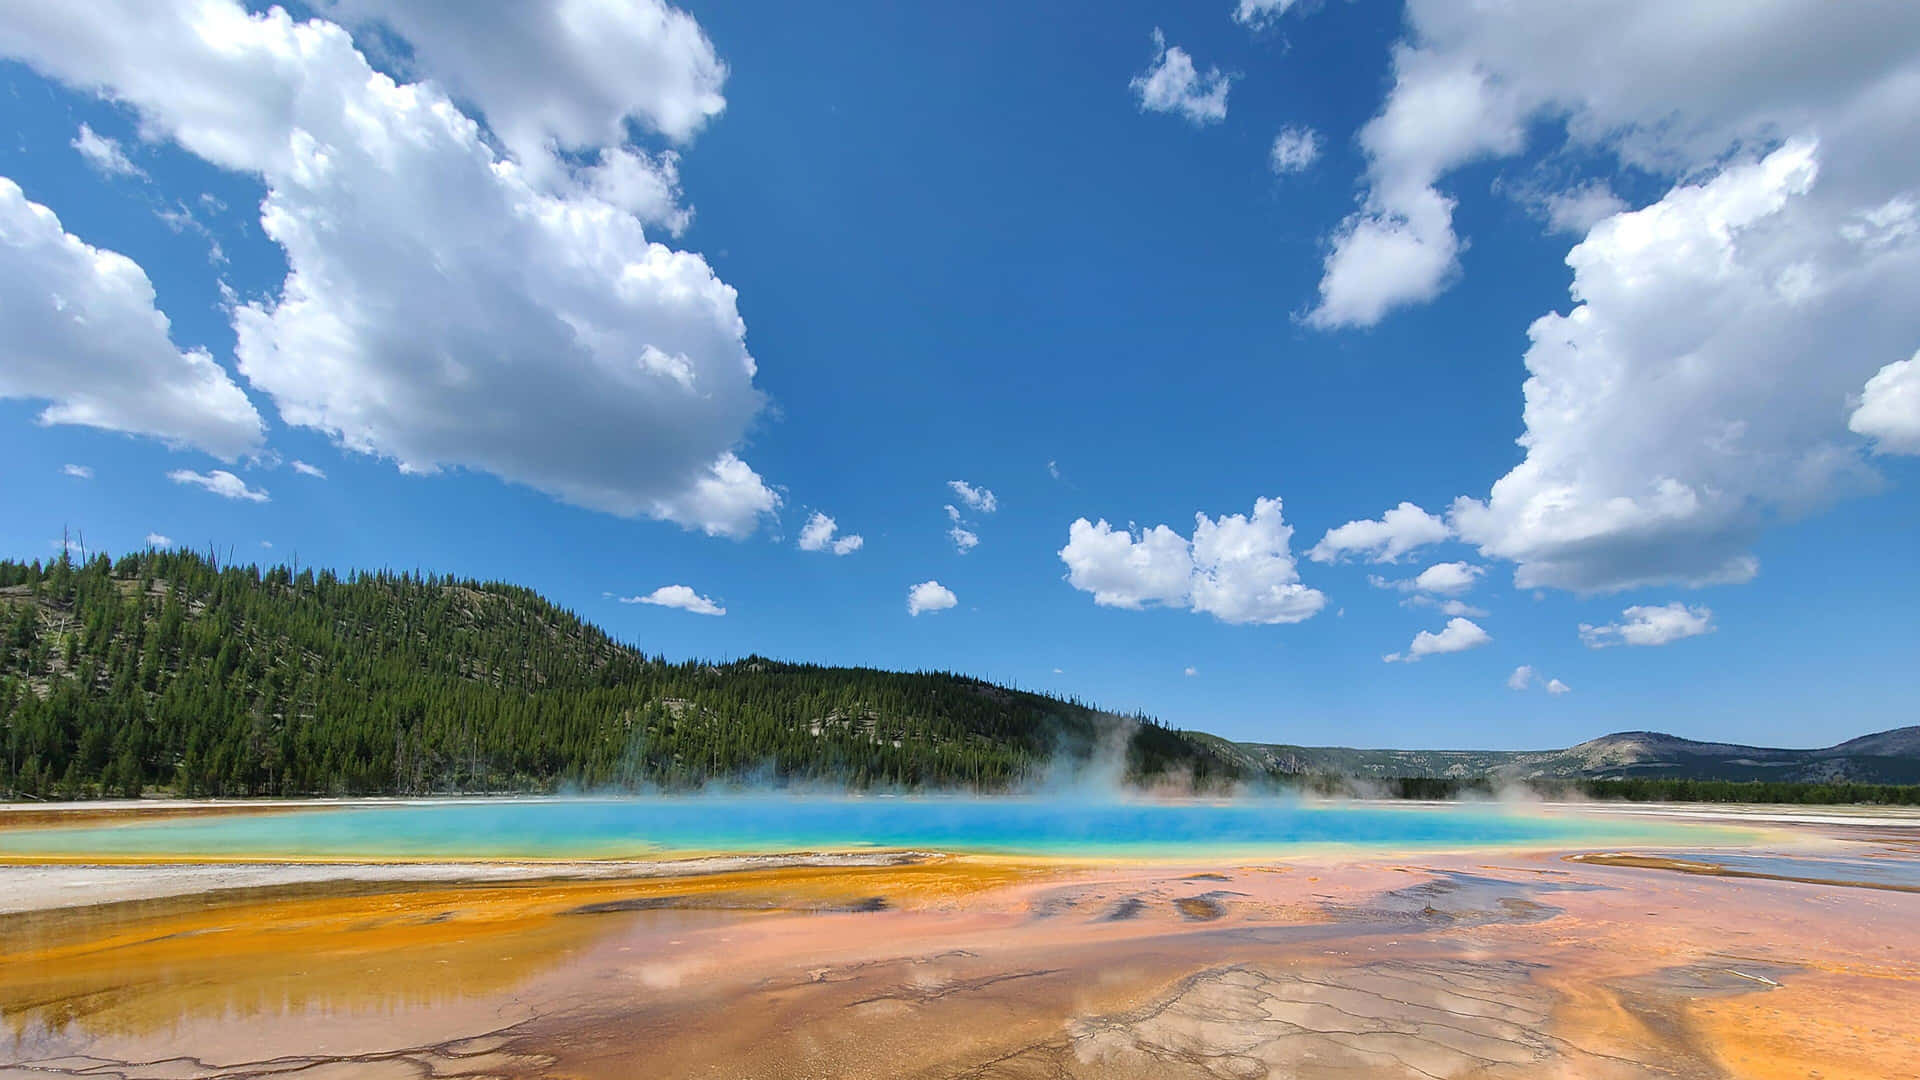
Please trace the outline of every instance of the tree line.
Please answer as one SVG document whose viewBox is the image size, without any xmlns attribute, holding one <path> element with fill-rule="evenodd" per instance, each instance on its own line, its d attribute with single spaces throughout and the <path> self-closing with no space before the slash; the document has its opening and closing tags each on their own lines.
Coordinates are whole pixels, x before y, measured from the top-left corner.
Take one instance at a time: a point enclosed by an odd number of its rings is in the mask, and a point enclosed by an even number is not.
<svg viewBox="0 0 1920 1080">
<path fill-rule="evenodd" d="M 1856 804 L 1920 806 L 1920 785 L 1858 783 L 1843 781 L 1801 782 L 1663 778 L 1536 778 L 1500 781 L 1493 778 L 1407 777 L 1365 782 L 1330 774 L 1292 774 L 1275 778 L 1280 788 L 1328 798 L 1364 794 L 1415 800 L 1449 800 L 1463 798 L 1491 798 L 1515 791 L 1546 800 L 1594 799 L 1639 802 L 1693 802 L 1820 805 Z"/>
<path fill-rule="evenodd" d="M 190 796 L 346 795 L 694 788 L 718 781 L 864 788 L 1008 790 L 1120 746 L 1125 778 L 1205 790 L 1239 783 L 1326 795 L 1368 794 L 1438 799 L 1495 794 L 1492 779 L 1405 778 L 1363 782 L 1337 776 L 1253 772 L 1213 740 L 1167 727 L 1146 716 L 1115 716 L 1085 702 L 1014 690 L 957 674 L 791 664 L 755 657 L 729 663 L 673 662 L 622 643 L 530 590 L 504 583 L 390 571 L 349 573 L 278 566 L 228 566 L 188 550 L 150 550 L 115 558 L 0 561 L 0 792 L 15 798 L 134 796 L 155 788 Z M 1632 800 L 1920 805 L 1920 786 L 1636 778 L 1520 781 L 1536 796 Z"/>
<path fill-rule="evenodd" d="M 119 557 L 0 563 L 0 791 L 31 798 L 133 795 L 159 787 L 184 795 L 403 794 L 697 786 L 719 779 L 880 787 L 1000 790 L 1030 780 L 1058 754 L 1088 755 L 1107 731 L 1125 730 L 1130 775 L 1232 778 L 1236 767 L 1145 716 L 1117 717 L 1077 701 L 1007 689 L 960 675 L 790 664 L 754 657 L 731 663 L 675 662 L 631 648 L 524 587 L 433 575 L 225 565 L 195 552 L 151 550 Z"/>
</svg>

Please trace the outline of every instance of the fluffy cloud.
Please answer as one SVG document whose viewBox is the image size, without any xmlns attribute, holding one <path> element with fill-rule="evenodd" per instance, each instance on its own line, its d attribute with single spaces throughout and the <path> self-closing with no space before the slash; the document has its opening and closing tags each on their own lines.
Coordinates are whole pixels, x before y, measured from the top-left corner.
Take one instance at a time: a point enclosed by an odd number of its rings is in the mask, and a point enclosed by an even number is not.
<svg viewBox="0 0 1920 1080">
<path fill-rule="evenodd" d="M 1395 85 L 1382 112 L 1362 129 L 1359 141 L 1368 158 L 1368 192 L 1362 207 L 1337 229 L 1324 264 L 1318 305 L 1308 315 L 1309 324 L 1322 328 L 1374 325 L 1395 307 L 1432 298 L 1452 282 L 1461 245 L 1451 226 L 1455 202 L 1434 186 L 1443 171 L 1482 156 L 1514 153 L 1522 147 L 1523 129 L 1511 106 L 1505 103 L 1485 71 L 1469 61 L 1441 53 L 1400 46 L 1394 52 Z"/>
<path fill-rule="evenodd" d="M 490 0 L 452 4 L 439 0 L 322 0 L 321 9 L 350 23 L 380 21 L 410 43 L 420 72 L 442 83 L 459 99 L 473 101 L 499 139 L 524 160 L 555 146 L 566 151 L 624 143 L 629 120 L 678 142 L 690 139 L 726 107 L 722 89 L 728 71 L 694 17 L 657 0 L 561 0 L 549 3 Z"/>
<path fill-rule="evenodd" d="M 1441 632 L 1419 631 L 1405 653 L 1393 653 L 1382 656 L 1385 662 L 1415 662 L 1425 656 L 1460 652 L 1485 645 L 1492 641 L 1492 637 L 1478 625 L 1463 616 L 1450 619 Z"/>
<path fill-rule="evenodd" d="M 1748 580 L 1757 572 L 1750 542 L 1767 521 L 1806 512 L 1872 481 L 1846 425 L 1853 398 L 1880 364 L 1911 352 L 1920 333 L 1920 233 L 1913 181 L 1920 167 L 1920 6 L 1876 5 L 1837 25 L 1819 0 L 1690 9 L 1648 0 L 1609 0 L 1503 8 L 1412 0 L 1407 42 L 1395 52 L 1396 87 L 1360 139 L 1368 155 L 1368 193 L 1361 213 L 1336 236 L 1314 321 L 1324 325 L 1368 325 L 1394 306 L 1430 296 L 1451 278 L 1459 245 L 1442 179 L 1465 162 L 1521 151 L 1529 124 L 1562 127 L 1574 150 L 1678 181 L 1655 204 L 1629 212 L 1595 184 L 1570 186 L 1559 225 L 1588 231 L 1570 253 L 1572 310 L 1544 315 L 1530 329 L 1523 461 L 1482 498 L 1457 501 L 1449 522 L 1484 554 L 1517 562 L 1516 584 L 1599 591 L 1666 583 L 1697 585 Z"/>
<path fill-rule="evenodd" d="M 1134 77 L 1129 83 L 1142 110 L 1179 114 L 1197 127 L 1223 120 L 1227 113 L 1227 98 L 1234 76 L 1212 66 L 1203 74 L 1198 71 L 1190 55 L 1180 47 L 1167 45 L 1164 34 L 1157 27 L 1153 32 L 1155 54 L 1146 71 Z"/>
<path fill-rule="evenodd" d="M 997 498 L 992 491 L 983 487 L 976 487 L 962 480 L 950 480 L 948 486 L 962 502 L 972 510 L 979 513 L 994 513 L 997 509 Z M 954 508 L 949 505 L 948 510 L 950 514 L 954 513 Z"/>
<path fill-rule="evenodd" d="M 815 552 L 828 551 L 837 556 L 844 556 L 860 550 L 864 543 L 863 537 L 857 534 L 844 534 L 836 537 L 837 525 L 835 519 L 816 510 L 802 527 L 798 540 L 799 550 Z"/>
<path fill-rule="evenodd" d="M 326 473 L 319 467 L 300 460 L 291 461 L 291 467 L 299 474 L 319 479 L 326 479 Z"/>
<path fill-rule="evenodd" d="M 1453 595 L 1468 591 L 1485 572 L 1483 567 L 1457 561 L 1432 565 L 1411 579 L 1391 580 L 1371 575 L 1368 581 L 1376 587 L 1397 589 L 1401 591 L 1443 595 Z"/>
<path fill-rule="evenodd" d="M 1407 6 L 1408 35 L 1394 53 L 1395 86 L 1360 138 L 1369 160 L 1367 206 L 1336 235 L 1317 314 L 1325 325 L 1369 325 L 1394 306 L 1430 298 L 1452 275 L 1460 242 L 1452 231 L 1451 200 L 1437 189 L 1445 174 L 1478 158 L 1522 151 L 1528 121 L 1559 121 L 1576 147 L 1609 151 L 1626 163 L 1675 176 L 1716 165 L 1732 149 L 1802 133 L 1852 143 L 1842 151 L 1878 178 L 1865 187 L 1903 186 L 1912 173 L 1912 111 L 1920 16 L 1910 5 L 1876 6 L 1837 26 L 1821 0 L 1788 0 L 1699 11 L 1651 0 L 1588 0 L 1582 3 L 1499 8 L 1433 0 L 1414 0 Z M 1347 247 L 1372 245 L 1386 232 L 1413 250 L 1420 273 L 1408 271 L 1368 294 L 1360 274 L 1336 280 Z"/>
<path fill-rule="evenodd" d="M 619 598 L 619 602 L 625 604 L 644 604 L 672 608 L 696 614 L 711 616 L 724 616 L 727 609 L 688 586 L 678 584 L 663 586 L 646 595 Z"/>
<path fill-rule="evenodd" d="M 327 432 L 344 449 L 389 458 L 408 471 L 475 468 L 594 510 L 668 520 L 715 535 L 745 536 L 780 499 L 734 451 L 763 404 L 734 293 L 699 256 L 652 243 L 640 218 L 592 188 L 543 176 L 538 159 L 503 158 L 437 82 L 399 84 L 370 68 L 345 30 L 324 21 L 298 23 L 279 9 L 251 15 L 231 0 L 117 0 L 72 11 L 27 7 L 0 20 L 0 54 L 20 57 L 46 75 L 137 109 L 144 127 L 219 166 L 264 180 L 261 226 L 283 248 L 290 270 L 278 296 L 233 307 L 240 372 L 274 399 L 286 422 Z M 456 8 L 380 7 L 426 67 L 487 107 L 506 144 L 546 138 L 566 148 L 609 137 L 621 118 L 636 117 L 671 136 L 689 135 L 720 106 L 716 97 L 676 98 L 691 82 L 620 51 L 635 43 L 619 19 L 667 18 L 666 38 L 685 43 L 691 22 L 660 6 L 577 3 L 559 5 L 550 27 L 545 6 L 502 5 L 503 24 Z M 516 61 L 484 75 L 493 48 L 512 49 Z"/>
<path fill-rule="evenodd" d="M 962 502 L 974 511 L 981 513 L 994 513 L 997 509 L 997 499 L 993 492 L 983 487 L 975 487 L 962 480 L 948 481 L 948 486 Z M 964 519 L 961 509 L 952 504 L 945 504 L 944 509 L 951 523 L 948 536 L 958 553 L 964 555 L 979 544 L 980 538 Z"/>
<path fill-rule="evenodd" d="M 1848 429 L 1873 439 L 1877 453 L 1920 454 L 1920 351 L 1912 357 L 1885 365 L 1865 383 L 1859 404 L 1848 420 Z"/>
<path fill-rule="evenodd" d="M 1270 25 L 1297 5 L 1298 0 L 1238 0 L 1233 15 L 1234 21 L 1242 25 L 1257 29 Z"/>
<path fill-rule="evenodd" d="M 1070 525 L 1068 544 L 1058 553 L 1069 569 L 1067 579 L 1074 588 L 1092 594 L 1097 605 L 1138 610 L 1150 606 L 1185 606 L 1189 599 L 1193 564 L 1189 542 L 1166 525 L 1155 526 L 1137 533 L 1112 527 L 1103 519 L 1094 524 L 1081 517 Z"/>
<path fill-rule="evenodd" d="M 1506 681 L 1507 688 L 1517 691 L 1523 691 L 1536 684 L 1541 684 L 1548 694 L 1555 696 L 1563 695 L 1570 692 L 1570 687 L 1558 678 L 1546 679 L 1543 684 L 1531 665 L 1521 665 L 1516 668 Z"/>
<path fill-rule="evenodd" d="M 622 147 L 629 121 L 680 143 L 690 139 L 724 109 L 723 85 L 728 71 L 694 17 L 657 0 L 564 0 L 550 4 L 489 0 L 481 4 L 449 4 L 435 0 L 333 0 L 322 9 L 353 25 L 376 22 L 410 42 L 416 73 L 444 85 L 457 100 L 474 103 L 489 128 L 535 183 L 556 191 L 579 185 L 644 221 L 679 235 L 692 216 L 681 204 L 677 155 L 670 150 L 652 154 Z M 593 151 L 581 167 L 561 152 Z"/>
<path fill-rule="evenodd" d="M 201 473 L 190 470 L 182 469 L 169 472 L 166 477 L 174 483 L 198 487 L 224 498 L 262 503 L 269 502 L 268 492 L 263 489 L 249 487 L 241 478 L 226 470 L 214 470 L 208 473 Z"/>
<path fill-rule="evenodd" d="M 1197 676 L 1198 672 L 1197 668 L 1193 666 L 1186 666 L 1183 671 L 1184 676 L 1189 677 Z"/>
<path fill-rule="evenodd" d="M 1277 176 L 1304 171 L 1318 159 L 1320 152 L 1320 142 L 1318 134 L 1310 128 L 1290 127 L 1282 130 L 1275 138 L 1269 151 L 1269 166 Z"/>
<path fill-rule="evenodd" d="M 145 176 L 144 172 L 128 158 L 119 142 L 109 137 L 100 135 L 83 122 L 76 137 L 71 144 L 90 165 L 101 173 L 112 176 Z"/>
<path fill-rule="evenodd" d="M 1163 524 L 1136 533 L 1080 518 L 1070 525 L 1068 544 L 1058 553 L 1068 568 L 1067 580 L 1074 588 L 1091 593 L 1098 605 L 1137 609 L 1150 606 L 1185 607 L 1232 624 L 1276 624 L 1301 622 L 1319 612 L 1326 602 L 1324 594 L 1301 583 L 1290 549 L 1292 529 L 1284 523 L 1280 499 L 1258 498 L 1252 515 L 1223 515 L 1216 520 L 1197 513 L 1191 542 Z"/>
<path fill-rule="evenodd" d="M 1306 554 L 1314 562 L 1333 563 L 1356 555 L 1375 563 L 1392 563 L 1419 547 L 1447 540 L 1453 533 L 1442 519 L 1409 502 L 1403 502 L 1377 520 L 1356 520 L 1329 530 Z"/>
<path fill-rule="evenodd" d="M 91 480 L 94 476 L 94 472 L 91 467 L 83 465 L 69 463 L 62 466 L 61 472 L 68 477 L 84 480 Z"/>
<path fill-rule="evenodd" d="M 1713 631 L 1711 610 L 1703 606 L 1689 607 L 1679 601 L 1662 606 L 1631 606 L 1622 611 L 1621 621 L 1604 625 L 1580 624 L 1579 629 L 1581 640 L 1593 649 L 1622 644 L 1633 646 L 1658 646 L 1685 638 L 1702 635 Z"/>
<path fill-rule="evenodd" d="M 619 148 L 609 148 L 601 152 L 599 162 L 579 171 L 579 178 L 595 197 L 627 211 L 646 224 L 660 225 L 677 238 L 693 220 L 693 209 L 683 206 L 679 175 L 679 155 L 671 150 L 653 154 Z"/>
<path fill-rule="evenodd" d="M 954 593 L 933 579 L 910 587 L 907 599 L 907 610 L 912 617 L 924 613 L 932 613 L 951 608 L 957 605 L 957 599 Z"/>
<path fill-rule="evenodd" d="M 146 544 L 152 548 L 163 549 L 173 547 L 173 542 L 171 538 L 159 533 L 149 533 L 145 538 Z"/>
<path fill-rule="evenodd" d="M 38 417 L 42 424 L 76 424 L 158 438 L 175 447 L 195 447 L 229 462 L 261 447 L 262 420 L 241 389 L 204 349 L 180 350 L 170 341 L 170 321 L 156 309 L 154 288 L 142 268 L 121 254 L 96 248 L 66 232 L 52 211 L 27 199 L 17 183 L 0 176 L 0 327 L 0 397 L 51 401 Z"/>
<path fill-rule="evenodd" d="M 1871 362 L 1920 336 L 1920 313 L 1905 298 L 1920 292 L 1920 246 L 1912 242 L 1871 252 L 1840 236 L 1832 211 L 1816 193 L 1827 181 L 1814 142 L 1789 141 L 1762 159 L 1729 166 L 1705 183 L 1677 187 L 1654 205 L 1602 221 L 1569 255 L 1578 305 L 1566 314 L 1546 314 L 1529 329 L 1523 462 L 1494 484 L 1489 499 L 1458 499 L 1450 518 L 1459 535 L 1488 555 L 1517 562 L 1516 584 L 1598 591 L 1671 583 L 1696 586 L 1750 580 L 1758 570 L 1747 546 L 1768 518 L 1804 512 L 1870 482 L 1870 472 L 1843 440 L 1847 403 L 1864 381 Z"/>
</svg>

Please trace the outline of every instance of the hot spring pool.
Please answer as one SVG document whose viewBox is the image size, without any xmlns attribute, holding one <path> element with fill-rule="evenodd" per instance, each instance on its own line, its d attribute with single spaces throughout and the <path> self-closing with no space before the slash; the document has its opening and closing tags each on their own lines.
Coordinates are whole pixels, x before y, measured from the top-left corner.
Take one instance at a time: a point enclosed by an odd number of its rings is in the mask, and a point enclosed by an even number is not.
<svg viewBox="0 0 1920 1080">
<path fill-rule="evenodd" d="M 936 797 L 795 797 L 741 796 L 456 800 L 291 809 L 284 811 L 0 830 L 0 857 L 379 860 L 386 859 L 614 859 L 697 853 L 759 853 L 888 849 L 1061 857 L 1158 858 L 1274 857 L 1320 849 L 1427 851 L 1527 847 L 1561 848 L 1736 843 L 1745 831 L 1611 815 L 1479 805 L 1304 803 L 1286 800 L 1178 801 Z"/>
</svg>

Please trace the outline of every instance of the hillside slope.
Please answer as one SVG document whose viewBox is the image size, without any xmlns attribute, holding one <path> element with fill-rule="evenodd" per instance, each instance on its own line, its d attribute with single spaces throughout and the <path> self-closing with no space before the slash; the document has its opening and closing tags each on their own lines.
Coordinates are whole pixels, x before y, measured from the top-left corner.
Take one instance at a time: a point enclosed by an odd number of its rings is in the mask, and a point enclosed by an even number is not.
<svg viewBox="0 0 1920 1080">
<path fill-rule="evenodd" d="M 279 567 L 220 568 L 192 552 L 151 551 L 114 560 L 0 565 L 0 789 L 32 796 L 134 793 L 151 786 L 211 795 L 393 793 L 696 785 L 718 777 L 868 786 L 1005 788 L 1118 739 L 1136 779 L 1176 771 L 1204 778 L 1237 774 L 1231 762 L 1152 722 L 956 675 L 786 664 L 755 658 L 722 665 L 667 662 L 624 645 L 523 587 L 385 572 L 347 577 Z"/>
<path fill-rule="evenodd" d="M 1639 731 L 1615 733 L 1559 750 L 1525 751 L 1371 750 L 1250 743 L 1216 745 L 1212 748 L 1250 772 L 1325 774 L 1383 779 L 1403 777 L 1533 779 L 1631 779 L 1642 778 L 1810 783 L 1847 782 L 1875 784 L 1920 784 L 1920 725 L 1867 735 L 1831 747 L 1814 749 L 1784 749 L 1695 741 L 1657 732 Z"/>
<path fill-rule="evenodd" d="M 949 673 L 796 665 L 752 657 L 728 664 L 670 663 L 621 643 L 529 590 L 511 585 L 390 573 L 338 576 L 280 567 L 222 568 L 191 552 L 146 552 L 113 561 L 0 562 L 0 794 L 30 797 L 130 794 L 152 787 L 203 795 L 358 794 L 698 786 L 714 780 L 1002 791 L 1112 755 L 1133 781 L 1172 779 L 1197 786 L 1236 780 L 1296 785 L 1302 777 L 1468 781 L 1684 780 L 1920 784 L 1920 726 L 1867 735 L 1825 749 L 1797 750 L 1698 742 L 1650 731 L 1621 732 L 1555 751 L 1374 750 L 1233 742 Z"/>
</svg>

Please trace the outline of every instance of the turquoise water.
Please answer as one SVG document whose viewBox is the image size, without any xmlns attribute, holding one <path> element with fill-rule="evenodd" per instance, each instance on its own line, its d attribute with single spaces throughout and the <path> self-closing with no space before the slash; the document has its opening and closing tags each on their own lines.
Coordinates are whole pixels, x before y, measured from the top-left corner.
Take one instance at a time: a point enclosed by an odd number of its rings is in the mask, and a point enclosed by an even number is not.
<svg viewBox="0 0 1920 1080">
<path fill-rule="evenodd" d="M 1064 856 L 1184 858 L 1275 856 L 1326 847 L 1423 851 L 1493 847 L 1579 847 L 1725 843 L 1731 830 L 1557 811 L 1549 813 L 1479 805 L 1310 804 L 1270 799 L 1184 802 L 1019 798 L 707 796 L 426 802 L 0 831 L 0 855 L 237 857 L 254 856 L 336 859 L 423 858 L 619 858 L 690 852 L 728 853 L 887 849 Z"/>
</svg>

